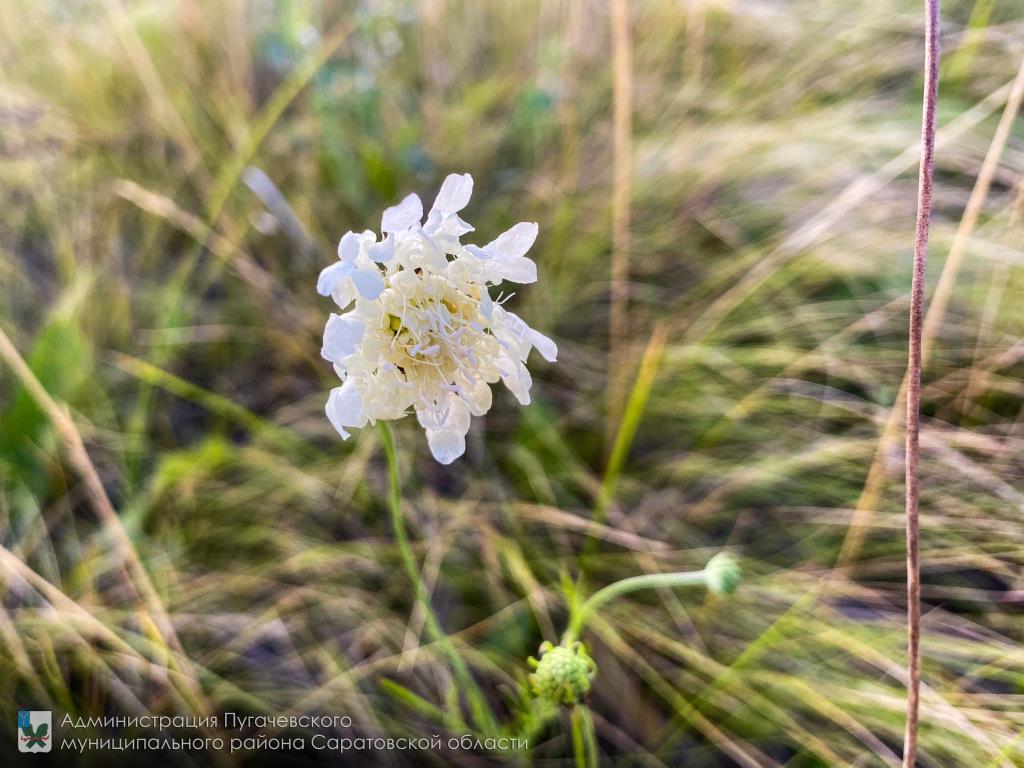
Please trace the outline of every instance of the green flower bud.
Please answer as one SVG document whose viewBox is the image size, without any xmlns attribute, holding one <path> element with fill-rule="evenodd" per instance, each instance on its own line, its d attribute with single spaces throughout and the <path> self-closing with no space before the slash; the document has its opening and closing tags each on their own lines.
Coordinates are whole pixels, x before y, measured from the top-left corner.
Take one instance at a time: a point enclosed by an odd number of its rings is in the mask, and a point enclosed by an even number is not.
<svg viewBox="0 0 1024 768">
<path fill-rule="evenodd" d="M 596 673 L 596 666 L 582 642 L 572 642 L 567 646 L 563 645 L 555 646 L 549 642 L 544 642 L 539 649 L 540 659 L 530 658 L 528 663 L 535 671 L 528 676 L 532 690 L 535 695 L 557 704 L 570 705 L 574 704 L 590 690 L 592 680 Z"/>
<path fill-rule="evenodd" d="M 722 552 L 712 557 L 705 567 L 706 581 L 708 589 L 713 592 L 721 594 L 729 594 L 735 591 L 742 580 L 742 573 L 737 559 L 729 553 Z"/>
</svg>

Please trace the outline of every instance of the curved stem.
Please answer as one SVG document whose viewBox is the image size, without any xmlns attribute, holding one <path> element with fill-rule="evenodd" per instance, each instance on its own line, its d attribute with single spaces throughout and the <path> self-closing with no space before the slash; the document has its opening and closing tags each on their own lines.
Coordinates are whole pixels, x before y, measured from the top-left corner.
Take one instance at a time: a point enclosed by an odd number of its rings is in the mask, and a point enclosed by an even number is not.
<svg viewBox="0 0 1024 768">
<path fill-rule="evenodd" d="M 926 51 L 922 130 L 922 151 L 920 169 L 910 314 L 906 427 L 906 503 L 908 654 L 907 710 L 903 762 L 904 768 L 915 767 L 917 750 L 920 679 L 920 588 L 919 517 L 919 444 L 923 309 L 934 161 L 935 129 L 939 56 L 939 0 L 924 0 L 926 23 L 925 45 Z"/>
<path fill-rule="evenodd" d="M 380 421 L 378 427 L 388 466 L 389 492 L 388 496 L 392 527 L 405 571 L 414 588 L 416 601 L 423 611 L 425 628 L 431 640 L 437 643 L 450 664 L 455 680 L 465 694 L 472 714 L 479 727 L 486 733 L 496 732 L 496 725 L 492 714 L 466 664 L 441 626 L 434 611 L 408 536 L 402 506 L 400 477 L 394 440 L 390 426 L 386 422 Z"/>
<path fill-rule="evenodd" d="M 627 578 L 604 587 L 585 601 L 573 615 L 568 628 L 563 636 L 563 642 L 568 643 L 578 639 L 580 633 L 587 620 L 597 608 L 611 600 L 633 591 L 644 589 L 702 585 L 706 583 L 706 570 L 702 571 L 648 574 Z"/>
</svg>

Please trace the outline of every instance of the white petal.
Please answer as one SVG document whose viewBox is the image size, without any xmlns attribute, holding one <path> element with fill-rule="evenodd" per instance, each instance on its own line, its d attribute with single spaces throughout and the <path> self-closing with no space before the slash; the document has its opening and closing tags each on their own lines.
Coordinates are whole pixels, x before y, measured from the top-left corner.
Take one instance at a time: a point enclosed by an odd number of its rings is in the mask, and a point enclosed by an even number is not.
<svg viewBox="0 0 1024 768">
<path fill-rule="evenodd" d="M 410 237 L 403 239 L 402 245 L 403 252 L 411 267 L 427 267 L 434 271 L 441 271 L 447 267 L 448 261 L 444 252 L 431 238 L 420 232 L 415 232 Z"/>
<path fill-rule="evenodd" d="M 490 265 L 482 272 L 488 282 L 496 283 L 505 280 L 520 283 L 531 283 L 537 281 L 537 269 L 535 263 L 523 255 L 528 251 L 536 239 L 538 228 L 535 223 L 524 222 L 514 226 L 483 248 L 473 245 L 467 245 L 466 250 L 470 255 Z"/>
<path fill-rule="evenodd" d="M 523 363 L 517 360 L 514 361 L 506 359 L 504 365 L 514 365 L 513 370 L 506 372 L 506 375 L 502 375 L 502 379 L 507 387 L 521 404 L 525 406 L 530 403 L 530 396 L 529 392 L 532 385 L 532 379 L 527 369 Z"/>
<path fill-rule="evenodd" d="M 382 218 L 382 231 L 387 233 L 404 231 L 420 223 L 423 215 L 422 203 L 416 194 L 412 193 L 403 199 L 398 205 L 385 209 Z"/>
<path fill-rule="evenodd" d="M 486 319 L 490 320 L 495 306 L 486 288 L 482 288 L 480 303 L 480 309 L 481 313 Z"/>
<path fill-rule="evenodd" d="M 518 315 L 505 309 L 498 304 L 494 311 L 494 330 L 502 339 L 507 340 L 513 339 L 517 342 L 523 342 L 527 340 L 530 328 Z"/>
<path fill-rule="evenodd" d="M 331 295 L 337 306 L 343 310 L 347 309 L 352 302 L 356 299 L 358 294 L 352 282 L 351 277 L 338 283 Z"/>
<path fill-rule="evenodd" d="M 550 362 L 555 362 L 557 358 L 557 345 L 549 338 L 535 330 L 529 328 L 528 335 L 528 339 L 538 351 L 544 359 Z"/>
<path fill-rule="evenodd" d="M 492 404 L 492 394 L 490 386 L 484 380 L 478 380 L 474 385 L 463 385 L 463 396 L 467 403 L 470 413 L 474 416 L 483 416 L 488 412 Z"/>
<path fill-rule="evenodd" d="M 433 236 L 439 229 L 443 223 L 444 215 L 433 207 L 427 215 L 427 217 L 423 226 L 423 231 Z"/>
<path fill-rule="evenodd" d="M 338 255 L 341 260 L 347 262 L 354 262 L 358 255 L 362 238 L 359 234 L 349 231 L 341 239 L 338 246 Z"/>
<path fill-rule="evenodd" d="M 442 233 L 456 238 L 475 230 L 475 228 L 456 214 L 454 213 L 446 217 L 442 226 Z"/>
<path fill-rule="evenodd" d="M 529 251 L 536 239 L 538 232 L 538 224 L 530 222 L 522 222 L 512 227 L 483 248 L 498 258 L 510 259 L 522 256 Z"/>
<path fill-rule="evenodd" d="M 474 231 L 474 227 L 463 220 L 456 213 L 444 214 L 436 210 L 431 210 L 427 217 L 426 223 L 422 230 L 432 237 L 454 247 L 458 245 L 458 239 L 465 234 Z"/>
<path fill-rule="evenodd" d="M 522 284 L 537 282 L 537 266 L 530 258 L 522 257 L 496 260 L 495 271 L 501 280 L 506 280 Z"/>
<path fill-rule="evenodd" d="M 417 405 L 416 410 L 417 419 L 421 427 L 428 431 L 436 431 L 453 430 L 464 434 L 469 431 L 470 421 L 470 405 L 461 397 L 451 392 L 442 392 L 437 401 L 433 401 L 426 405 Z"/>
<path fill-rule="evenodd" d="M 388 234 L 382 242 L 369 245 L 367 249 L 367 254 L 369 258 L 375 262 L 384 263 L 388 261 L 393 257 L 395 248 L 395 238 L 393 234 Z"/>
<path fill-rule="evenodd" d="M 352 267 L 351 265 L 343 262 L 336 262 L 322 270 L 318 278 L 317 287 L 317 292 L 323 296 L 328 296 L 332 294 L 339 283 L 350 275 Z"/>
<path fill-rule="evenodd" d="M 456 213 L 466 207 L 471 197 L 473 189 L 473 180 L 471 174 L 452 174 L 446 177 L 442 184 L 432 209 L 444 214 Z"/>
<path fill-rule="evenodd" d="M 377 299 L 384 290 L 385 286 L 384 280 L 379 271 L 375 268 L 369 268 L 367 269 L 357 269 L 352 273 L 352 278 L 359 293 L 365 298 L 372 301 Z"/>
<path fill-rule="evenodd" d="M 347 316 L 341 316 L 331 313 L 325 328 L 323 346 L 321 353 L 324 358 L 333 362 L 340 362 L 355 352 L 364 335 L 364 325 L 360 320 Z"/>
<path fill-rule="evenodd" d="M 418 423 L 426 430 L 441 430 L 449 427 L 447 423 L 449 417 L 451 393 L 441 392 L 436 401 L 432 401 L 425 405 L 417 405 L 416 412 Z"/>
<path fill-rule="evenodd" d="M 326 405 L 326 412 L 329 419 L 342 438 L 346 439 L 350 436 L 345 427 L 361 427 L 365 425 L 367 420 L 364 412 L 362 399 L 357 390 L 354 381 L 350 380 L 340 387 L 332 389 Z"/>
<path fill-rule="evenodd" d="M 531 348 L 529 337 L 530 329 L 515 312 L 511 312 L 500 305 L 496 305 L 494 318 L 490 327 L 504 346 L 507 354 L 515 354 L 516 358 L 525 362 Z"/>
<path fill-rule="evenodd" d="M 450 405 L 445 425 L 446 429 L 452 429 L 464 435 L 468 432 L 470 426 L 471 416 L 469 404 L 462 398 L 457 396 L 450 397 Z"/>
<path fill-rule="evenodd" d="M 454 430 L 427 430 L 428 445 L 434 458 L 440 463 L 446 465 L 450 464 L 464 454 L 466 445 L 464 435 Z"/>
<path fill-rule="evenodd" d="M 443 428 L 444 415 L 443 408 L 439 407 L 421 408 L 417 406 L 416 411 L 417 420 L 421 427 L 428 431 L 432 429 L 436 430 Z"/>
</svg>

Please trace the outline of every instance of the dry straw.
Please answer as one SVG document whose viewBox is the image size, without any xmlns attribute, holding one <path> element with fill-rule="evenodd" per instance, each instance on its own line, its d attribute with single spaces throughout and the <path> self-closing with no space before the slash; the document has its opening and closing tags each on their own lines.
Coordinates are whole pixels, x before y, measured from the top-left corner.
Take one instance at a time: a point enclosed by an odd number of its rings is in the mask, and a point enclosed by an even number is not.
<svg viewBox="0 0 1024 768">
<path fill-rule="evenodd" d="M 926 47 L 922 139 L 910 313 L 906 431 L 906 501 L 908 653 L 907 710 L 903 765 L 912 768 L 916 763 L 920 678 L 920 577 L 919 546 L 919 433 L 920 421 L 922 338 L 924 294 L 934 166 L 935 130 L 939 52 L 939 13 L 938 0 L 925 0 L 925 43 Z"/>
</svg>

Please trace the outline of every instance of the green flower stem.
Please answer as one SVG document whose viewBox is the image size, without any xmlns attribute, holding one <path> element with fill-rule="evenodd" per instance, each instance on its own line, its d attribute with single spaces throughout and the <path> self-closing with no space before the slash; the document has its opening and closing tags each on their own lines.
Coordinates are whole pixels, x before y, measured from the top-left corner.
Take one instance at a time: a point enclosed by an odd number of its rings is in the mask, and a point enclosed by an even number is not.
<svg viewBox="0 0 1024 768">
<path fill-rule="evenodd" d="M 631 592 L 644 589 L 681 587 L 707 584 L 707 569 L 699 571 L 649 574 L 627 578 L 604 587 L 589 598 L 574 612 L 568 628 L 563 636 L 563 645 L 577 640 L 586 622 L 596 609 L 611 600 Z"/>
<path fill-rule="evenodd" d="M 496 733 L 497 728 L 493 715 L 468 667 L 441 626 L 434 611 L 408 536 L 402 506 L 400 477 L 394 440 L 390 426 L 386 422 L 378 421 L 378 427 L 388 466 L 389 490 L 389 504 L 393 529 L 405 571 L 414 587 L 416 600 L 423 610 L 427 634 L 439 647 L 451 666 L 456 683 L 465 694 L 473 717 L 480 728 L 487 734 Z"/>
<path fill-rule="evenodd" d="M 598 753 L 594 725 L 589 709 L 585 706 L 577 704 L 571 711 L 571 733 L 573 748 L 575 768 L 598 768 Z"/>
</svg>

